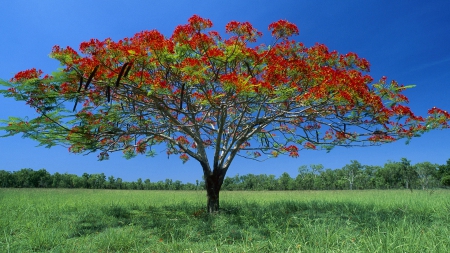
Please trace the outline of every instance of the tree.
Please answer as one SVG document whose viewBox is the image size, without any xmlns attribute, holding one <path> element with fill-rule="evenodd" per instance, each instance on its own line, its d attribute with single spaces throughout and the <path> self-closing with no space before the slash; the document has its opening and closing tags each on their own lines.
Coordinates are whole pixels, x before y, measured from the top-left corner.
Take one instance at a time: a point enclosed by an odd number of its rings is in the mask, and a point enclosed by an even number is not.
<svg viewBox="0 0 450 253">
<path fill-rule="evenodd" d="M 405 183 L 405 188 L 407 189 L 411 189 L 412 191 L 412 185 L 411 185 L 414 179 L 417 178 L 417 174 L 413 167 L 412 165 L 411 167 L 410 161 L 405 158 L 401 158 L 401 163 L 400 161 L 403 180 Z"/>
<path fill-rule="evenodd" d="M 401 163 L 397 162 L 388 161 L 383 167 L 384 168 L 380 169 L 376 172 L 377 182 L 377 188 L 383 188 L 387 189 L 392 188 L 398 188 L 402 187 L 403 180 L 403 176 Z"/>
<path fill-rule="evenodd" d="M 99 174 L 93 174 L 89 175 L 88 184 L 92 189 L 100 189 L 104 188 L 106 181 L 106 177 L 103 172 Z"/>
<path fill-rule="evenodd" d="M 381 169 L 379 166 L 365 165 L 362 167 L 364 168 L 363 173 L 360 178 L 362 179 L 363 187 L 365 189 L 374 189 L 377 187 L 376 182 L 377 178 L 376 177 L 376 172 Z"/>
<path fill-rule="evenodd" d="M 312 164 L 311 166 L 310 164 L 310 168 L 313 179 L 313 189 L 318 190 L 323 189 L 325 183 L 321 177 L 322 174 L 324 170 L 324 166 L 322 164 L 318 164 L 316 165 Z"/>
<path fill-rule="evenodd" d="M 0 187 L 4 188 L 11 187 L 15 187 L 13 180 L 13 176 L 12 173 L 4 170 L 0 170 Z"/>
<path fill-rule="evenodd" d="M 293 180 L 287 172 L 283 172 L 279 179 L 278 178 L 279 184 L 279 190 L 291 190 L 293 189 L 293 185 L 294 181 Z"/>
<path fill-rule="evenodd" d="M 145 179 L 144 182 L 144 189 L 147 190 L 151 190 L 152 188 L 151 182 L 150 179 Z"/>
<path fill-rule="evenodd" d="M 450 176 L 450 159 L 448 159 L 444 165 L 440 165 L 438 169 L 438 175 L 439 179 L 443 179 L 443 177 L 448 176 Z"/>
<path fill-rule="evenodd" d="M 353 186 L 355 182 L 355 179 L 360 176 L 363 167 L 359 162 L 355 160 L 351 160 L 351 164 L 347 165 L 345 165 L 343 169 L 345 172 L 345 181 L 346 179 L 349 183 L 349 189 L 352 190 L 353 190 Z"/>
<path fill-rule="evenodd" d="M 329 190 L 335 190 L 337 187 L 337 182 L 336 171 L 331 169 L 326 169 L 321 175 L 324 186 L 324 189 Z"/>
<path fill-rule="evenodd" d="M 141 178 L 138 178 L 137 183 L 136 181 L 136 186 L 138 190 L 143 190 L 144 188 L 143 182 Z"/>
<path fill-rule="evenodd" d="M 298 169 L 298 173 L 295 179 L 295 183 L 294 183 L 297 190 L 303 190 L 305 189 L 304 180 L 306 177 L 308 173 L 308 170 L 307 165 L 301 165 Z"/>
<path fill-rule="evenodd" d="M 321 177 L 321 173 L 322 175 L 324 167 L 321 163 L 316 165 L 313 164 L 309 166 L 309 169 L 306 165 L 302 165 L 302 166 L 298 168 L 298 174 L 295 180 L 295 184 L 296 184 L 298 189 L 309 190 L 316 190 L 323 189 L 323 186 L 324 188 L 326 183 Z"/>
<path fill-rule="evenodd" d="M 112 175 L 108 177 L 107 186 L 106 188 L 110 189 L 114 189 L 115 188 L 115 184 L 116 180 L 114 177 L 114 175 L 113 177 Z"/>
<path fill-rule="evenodd" d="M 172 190 L 181 190 L 182 186 L 182 181 L 178 180 L 177 180 L 173 183 L 172 188 Z"/>
<path fill-rule="evenodd" d="M 446 176 L 442 177 L 441 182 L 442 185 L 448 187 L 450 187 L 450 175 L 444 175 Z"/>
<path fill-rule="evenodd" d="M 115 188 L 118 189 L 122 189 L 123 185 L 122 179 L 121 178 L 117 178 L 115 182 Z"/>
<path fill-rule="evenodd" d="M 87 173 L 83 173 L 82 176 L 82 184 L 83 188 L 89 189 L 90 187 L 91 189 L 90 181 L 91 180 L 89 180 L 91 176 Z"/>
<path fill-rule="evenodd" d="M 418 163 L 413 166 L 413 168 L 417 174 L 418 180 L 422 188 L 422 190 L 427 190 L 430 185 L 430 184 L 436 177 L 438 165 L 437 164 L 433 164 L 429 162 L 421 162 L 423 163 Z"/>
<path fill-rule="evenodd" d="M 51 185 L 51 177 L 50 173 L 45 170 L 46 169 L 41 169 L 37 171 L 32 171 L 30 168 L 30 175 L 29 179 L 30 187 L 34 187 L 38 188 L 42 187 L 46 187 L 50 185 Z"/>
<path fill-rule="evenodd" d="M 109 38 L 102 41 L 95 39 L 81 43 L 79 53 L 70 47 L 55 46 L 50 56 L 59 61 L 63 67 L 51 75 L 43 75 L 41 70 L 31 69 L 19 72 L 8 82 L 2 82 L 8 89 L 1 91 L 4 95 L 26 103 L 36 110 L 38 116 L 29 120 L 10 117 L 0 129 L 6 131 L 8 136 L 20 133 L 48 147 L 59 145 L 67 146 L 74 153 L 97 153 L 100 160 L 108 159 L 110 152 L 122 151 L 127 159 L 139 154 L 155 155 L 158 144 L 164 144 L 167 155 L 178 155 L 184 163 L 191 158 L 200 163 L 204 175 L 208 212 L 219 211 L 219 192 L 231 163 L 238 156 L 256 160 L 283 155 L 298 157 L 300 149 L 320 149 L 329 150 L 336 146 L 355 146 L 375 145 L 415 136 L 431 129 L 447 127 L 450 114 L 437 108 L 430 109 L 428 118 L 417 116 L 404 104 L 409 100 L 401 93 L 408 87 L 382 77 L 377 83 L 366 73 L 369 69 L 369 62 L 353 53 L 340 54 L 319 43 L 309 48 L 288 38 L 300 32 L 295 25 L 283 20 L 270 24 L 269 29 L 274 39 L 271 45 L 254 46 L 261 34 L 250 23 L 233 21 L 226 25 L 227 38 L 222 38 L 218 32 L 211 30 L 212 21 L 193 15 L 186 24 L 178 26 L 168 39 L 156 30 L 140 32 L 130 38 L 114 41 Z"/>
<path fill-rule="evenodd" d="M 21 187 L 25 188 L 34 187 L 34 186 L 31 181 L 31 178 L 34 172 L 32 169 L 28 168 L 24 168 L 18 171 L 17 171 L 13 174 L 15 179 L 16 187 L 23 188 Z"/>
</svg>

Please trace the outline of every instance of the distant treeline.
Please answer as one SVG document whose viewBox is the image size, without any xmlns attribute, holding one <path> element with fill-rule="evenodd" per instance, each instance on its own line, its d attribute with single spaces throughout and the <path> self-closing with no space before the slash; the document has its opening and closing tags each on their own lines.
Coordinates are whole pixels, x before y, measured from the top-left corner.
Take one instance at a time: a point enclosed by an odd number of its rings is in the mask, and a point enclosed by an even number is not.
<svg viewBox="0 0 450 253">
<path fill-rule="evenodd" d="M 389 162 L 382 166 L 361 165 L 358 161 L 354 161 L 340 169 L 325 169 L 322 164 L 299 167 L 297 176 L 293 178 L 286 172 L 279 177 L 263 174 L 258 175 L 250 174 L 225 178 L 222 188 L 224 190 L 331 190 L 358 189 L 426 189 L 450 186 L 450 158 L 445 165 L 439 165 L 426 162 L 411 165 L 407 159 L 403 158 L 398 162 Z M 44 169 L 35 171 L 29 168 L 13 172 L 0 170 L 0 187 L 21 188 L 76 188 L 99 189 L 122 189 L 145 190 L 203 190 L 205 185 L 203 180 L 197 180 L 195 184 L 191 183 L 183 183 L 179 180 L 173 181 L 169 179 L 163 181 L 151 182 L 149 178 L 144 180 L 140 178 L 134 182 L 125 182 L 120 178 L 112 176 L 106 177 L 104 173 L 96 174 L 85 173 L 81 176 L 66 173 L 62 174 L 57 172 L 52 175 Z"/>
</svg>

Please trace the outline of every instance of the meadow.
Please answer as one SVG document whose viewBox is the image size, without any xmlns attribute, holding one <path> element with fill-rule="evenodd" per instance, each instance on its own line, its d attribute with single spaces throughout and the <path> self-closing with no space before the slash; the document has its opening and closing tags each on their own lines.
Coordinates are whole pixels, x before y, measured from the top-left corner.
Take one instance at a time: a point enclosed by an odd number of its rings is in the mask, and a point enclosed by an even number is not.
<svg viewBox="0 0 450 253">
<path fill-rule="evenodd" d="M 245 192 L 223 191 L 221 195 L 221 213 L 213 215 L 205 213 L 206 192 L 202 191 L 145 191 L 66 189 L 0 189 L 0 252 L 260 252 L 450 252 L 450 190 L 422 191 L 395 190 L 345 191 L 333 191 Z"/>
</svg>

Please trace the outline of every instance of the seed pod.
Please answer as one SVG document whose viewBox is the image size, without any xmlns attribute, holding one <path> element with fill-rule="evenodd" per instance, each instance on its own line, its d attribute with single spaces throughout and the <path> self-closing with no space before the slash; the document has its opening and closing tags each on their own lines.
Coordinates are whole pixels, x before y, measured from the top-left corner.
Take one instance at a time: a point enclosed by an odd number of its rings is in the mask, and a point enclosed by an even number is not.
<svg viewBox="0 0 450 253">
<path fill-rule="evenodd" d="M 93 78 L 99 67 L 98 64 L 94 69 L 92 73 L 90 74 L 84 88 L 86 91 L 88 87 Z"/>
<path fill-rule="evenodd" d="M 122 67 L 117 78 L 115 85 L 116 89 L 119 86 L 122 75 L 123 75 L 126 68 L 128 64 L 129 63 L 125 63 Z"/>
<path fill-rule="evenodd" d="M 184 83 L 181 88 L 180 104 L 180 110 L 182 110 L 183 98 L 185 85 Z"/>
<path fill-rule="evenodd" d="M 133 64 L 132 61 L 129 65 L 128 63 L 128 66 L 123 76 L 126 77 L 127 77 L 130 70 Z"/>
<path fill-rule="evenodd" d="M 110 92 L 111 94 L 110 87 L 108 84 L 106 91 L 107 102 L 110 102 L 111 98 L 111 95 Z"/>
<path fill-rule="evenodd" d="M 78 94 L 81 90 L 83 82 L 83 76 L 80 76 L 79 88 L 78 88 L 77 92 Z"/>
<path fill-rule="evenodd" d="M 79 87 L 77 91 L 78 94 L 81 90 L 83 82 L 83 76 L 80 77 L 80 82 Z M 73 109 L 73 113 L 76 109 L 76 108 L 78 101 L 78 97 L 77 95 Z"/>
</svg>

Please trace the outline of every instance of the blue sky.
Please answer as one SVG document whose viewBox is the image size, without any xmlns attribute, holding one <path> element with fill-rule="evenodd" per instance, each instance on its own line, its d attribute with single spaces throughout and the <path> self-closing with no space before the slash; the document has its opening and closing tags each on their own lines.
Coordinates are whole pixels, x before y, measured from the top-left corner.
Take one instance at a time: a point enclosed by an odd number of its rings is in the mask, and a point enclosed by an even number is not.
<svg viewBox="0 0 450 253">
<path fill-rule="evenodd" d="M 49 74 L 58 67 L 58 62 L 47 57 L 54 45 L 78 47 L 81 42 L 94 38 L 103 39 L 110 37 L 115 40 L 132 36 L 138 31 L 156 29 L 169 37 L 177 25 L 186 23 L 188 18 L 194 14 L 211 19 L 216 30 L 223 34 L 225 24 L 232 20 L 249 22 L 268 36 L 267 26 L 272 22 L 283 19 L 296 23 L 300 30 L 300 35 L 294 38 L 310 46 L 318 42 L 342 53 L 354 52 L 371 62 L 371 74 L 376 81 L 383 75 L 405 85 L 416 84 L 415 88 L 407 91 L 406 95 L 410 98 L 410 106 L 416 114 L 425 115 L 428 109 L 434 106 L 450 111 L 450 1 L 306 1 L 226 0 L 192 1 L 188 0 L 154 1 L 96 1 L 17 0 L 2 2 L 0 29 L 0 79 L 8 80 L 19 71 L 35 67 Z M 51 173 L 105 173 L 128 181 L 148 178 L 153 182 L 169 178 L 186 182 L 194 182 L 202 177 L 202 170 L 198 163 L 192 159 L 184 165 L 177 157 L 168 157 L 163 154 L 151 159 L 142 156 L 129 160 L 122 158 L 121 154 L 112 155 L 109 161 L 98 162 L 95 154 L 84 156 L 69 153 L 66 148 L 56 147 L 49 149 L 38 147 L 36 142 L 16 136 L 7 138 L 0 138 L 0 170 L 15 171 L 24 168 L 40 169 L 44 168 Z M 404 141 L 371 148 L 336 148 L 329 153 L 321 151 L 302 151 L 299 158 L 283 157 L 269 160 L 263 163 L 237 158 L 228 170 L 228 176 L 248 174 L 274 174 L 278 176 L 283 172 L 288 172 L 295 178 L 299 165 L 322 164 L 327 168 L 340 168 L 354 160 L 369 165 L 382 165 L 389 160 L 398 162 L 403 156 L 415 163 L 426 161 L 443 164 L 450 158 L 450 129 L 428 133 L 406 145 Z M 9 116 L 20 116 L 33 115 L 33 110 L 13 100 L 0 97 L 0 119 L 5 119 Z M 268 37 L 264 42 L 271 42 Z"/>
</svg>

